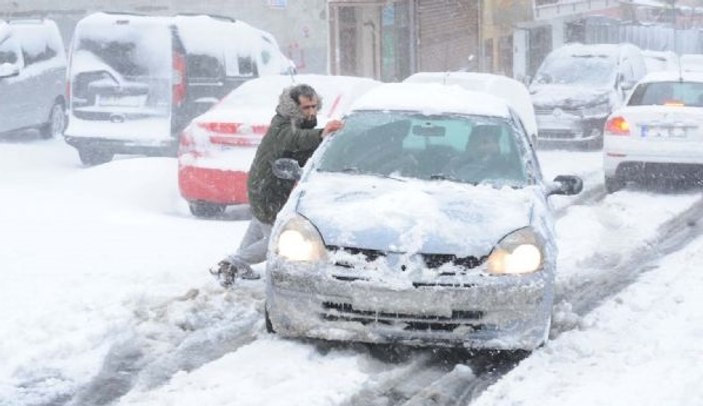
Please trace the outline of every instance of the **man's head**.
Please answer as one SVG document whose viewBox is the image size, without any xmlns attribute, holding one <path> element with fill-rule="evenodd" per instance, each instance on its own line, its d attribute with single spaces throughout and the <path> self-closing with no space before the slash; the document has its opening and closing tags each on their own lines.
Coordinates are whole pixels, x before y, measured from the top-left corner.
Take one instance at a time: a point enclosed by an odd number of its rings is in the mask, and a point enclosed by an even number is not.
<svg viewBox="0 0 703 406">
<path fill-rule="evenodd" d="M 311 86 L 304 84 L 300 84 L 293 87 L 290 92 L 291 97 L 299 107 L 304 117 L 305 121 L 315 120 L 319 107 L 319 97 L 315 91 Z"/>
<path fill-rule="evenodd" d="M 499 142 L 501 133 L 501 127 L 494 125 L 478 125 L 473 128 L 467 146 L 467 152 L 480 159 L 484 159 L 500 155 L 501 151 Z"/>
</svg>

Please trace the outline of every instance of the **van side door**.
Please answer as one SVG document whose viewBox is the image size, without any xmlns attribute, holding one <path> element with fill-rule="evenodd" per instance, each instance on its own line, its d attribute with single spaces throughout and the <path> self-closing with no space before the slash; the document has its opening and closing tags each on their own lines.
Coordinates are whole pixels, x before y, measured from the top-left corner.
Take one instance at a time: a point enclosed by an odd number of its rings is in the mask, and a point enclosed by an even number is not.
<svg viewBox="0 0 703 406">
<path fill-rule="evenodd" d="M 21 50 L 19 44 L 13 34 L 11 34 L 0 40 L 0 65 L 5 71 L 0 81 L 0 132 L 5 132 L 25 127 L 29 125 L 26 116 L 22 112 L 28 109 L 27 100 L 24 95 L 25 78 L 23 73 L 24 69 L 24 62 Z"/>
</svg>

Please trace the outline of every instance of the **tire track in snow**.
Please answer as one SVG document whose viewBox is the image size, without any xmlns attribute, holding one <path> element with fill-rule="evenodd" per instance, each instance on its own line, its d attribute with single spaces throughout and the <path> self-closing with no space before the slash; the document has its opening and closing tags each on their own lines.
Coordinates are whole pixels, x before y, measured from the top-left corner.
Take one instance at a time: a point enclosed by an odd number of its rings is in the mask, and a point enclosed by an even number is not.
<svg viewBox="0 0 703 406">
<path fill-rule="evenodd" d="M 557 292 L 554 303 L 567 303 L 570 311 L 581 317 L 596 307 L 606 299 L 615 295 L 635 281 L 640 274 L 655 267 L 660 258 L 679 250 L 701 234 L 703 230 L 699 221 L 703 216 L 703 198 L 700 198 L 686 210 L 666 221 L 658 227 L 654 237 L 643 241 L 630 251 L 634 255 L 630 255 L 628 260 L 622 261 L 614 266 L 606 269 L 600 269 L 597 279 L 591 278 L 577 282 Z M 556 334 L 570 329 L 575 326 L 560 326 Z"/>
<path fill-rule="evenodd" d="M 257 309 L 263 301 L 261 289 L 245 289 L 223 292 L 219 291 L 201 293 L 195 288 L 183 296 L 170 299 L 157 304 L 138 306 L 135 310 L 135 321 L 125 338 L 112 344 L 100 370 L 92 380 L 79 388 L 71 398 L 61 404 L 72 406 L 93 405 L 97 406 L 110 404 L 132 390 L 149 390 L 164 384 L 178 371 L 190 371 L 254 341 L 263 324 L 261 312 Z"/>
<path fill-rule="evenodd" d="M 662 256 L 675 252 L 700 235 L 703 229 L 697 221 L 703 217 L 703 197 L 695 202 L 685 210 L 661 224 L 653 237 L 633 246 L 630 252 L 642 252 L 642 254 L 618 265 L 615 270 L 608 269 L 606 277 L 595 284 L 590 279 L 556 293 L 555 303 L 564 302 L 568 298 L 572 304 L 568 309 L 576 314 L 575 318 L 581 317 L 596 307 L 605 299 L 617 293 L 635 281 L 639 274 L 653 267 L 652 263 L 657 261 Z M 462 364 L 458 363 L 453 370 L 434 381 L 428 381 L 425 389 L 418 392 L 406 402 L 397 404 L 404 406 L 433 405 L 467 405 L 519 363 L 520 359 L 494 359 L 490 356 L 479 356 Z M 573 205 L 590 205 L 602 201 L 606 195 L 604 188 L 601 186 L 588 190 L 584 196 L 556 212 L 558 217 L 563 217 Z M 556 338 L 561 332 L 573 328 L 576 324 L 565 325 L 554 323 L 549 338 Z"/>
</svg>

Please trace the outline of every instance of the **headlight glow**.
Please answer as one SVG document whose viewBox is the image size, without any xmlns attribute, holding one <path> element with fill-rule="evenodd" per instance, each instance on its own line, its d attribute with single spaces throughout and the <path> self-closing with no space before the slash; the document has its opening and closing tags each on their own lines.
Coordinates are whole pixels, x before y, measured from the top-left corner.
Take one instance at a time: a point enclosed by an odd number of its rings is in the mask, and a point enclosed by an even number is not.
<svg viewBox="0 0 703 406">
<path fill-rule="evenodd" d="M 512 233 L 505 237 L 492 252 L 488 259 L 488 269 L 491 274 L 523 274 L 535 272 L 543 267 L 543 244 L 537 234 L 529 228 L 525 228 Z"/>
<path fill-rule="evenodd" d="M 319 233 L 311 223 L 302 217 L 294 217 L 286 223 L 278 237 L 275 247 L 278 255 L 290 261 L 299 262 L 312 262 L 324 259 L 326 255 L 326 250 Z"/>
</svg>

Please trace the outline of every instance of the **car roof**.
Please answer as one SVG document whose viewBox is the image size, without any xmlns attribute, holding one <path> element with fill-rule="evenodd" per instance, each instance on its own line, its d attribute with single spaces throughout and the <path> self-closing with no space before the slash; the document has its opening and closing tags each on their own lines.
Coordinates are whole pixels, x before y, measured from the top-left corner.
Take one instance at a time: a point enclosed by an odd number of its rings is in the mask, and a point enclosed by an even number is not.
<svg viewBox="0 0 703 406">
<path fill-rule="evenodd" d="M 687 82 L 703 82 L 703 72 L 691 72 L 683 71 L 680 73 L 674 70 L 675 71 L 663 71 L 653 72 L 646 75 L 639 83 L 666 82 L 679 81 L 680 78 Z"/>
<path fill-rule="evenodd" d="M 527 87 L 522 83 L 514 79 L 501 75 L 487 73 L 471 72 L 419 72 L 408 77 L 402 82 L 411 83 L 440 83 L 448 85 L 456 84 L 468 90 L 484 92 L 502 99 L 508 103 L 520 116 L 528 133 L 537 135 L 537 126 L 533 104 Z"/>
<path fill-rule="evenodd" d="M 552 52 L 556 55 L 569 55 L 580 56 L 593 55 L 613 57 L 618 55 L 623 48 L 627 48 L 631 49 L 635 47 L 630 44 L 592 44 L 568 43 Z"/>
<path fill-rule="evenodd" d="M 89 25 L 95 25 L 99 26 L 123 24 L 159 24 L 166 25 L 172 23 L 172 17 L 158 16 L 149 16 L 137 14 L 104 12 L 96 12 L 85 17 L 78 22 L 77 27 Z"/>
<path fill-rule="evenodd" d="M 503 117 L 509 117 L 509 109 L 507 103 L 501 99 L 486 93 L 466 90 L 459 86 L 449 86 L 436 83 L 387 83 L 373 89 L 358 99 L 352 106 L 352 111 L 415 111 L 427 114 L 458 114 Z"/>
</svg>

